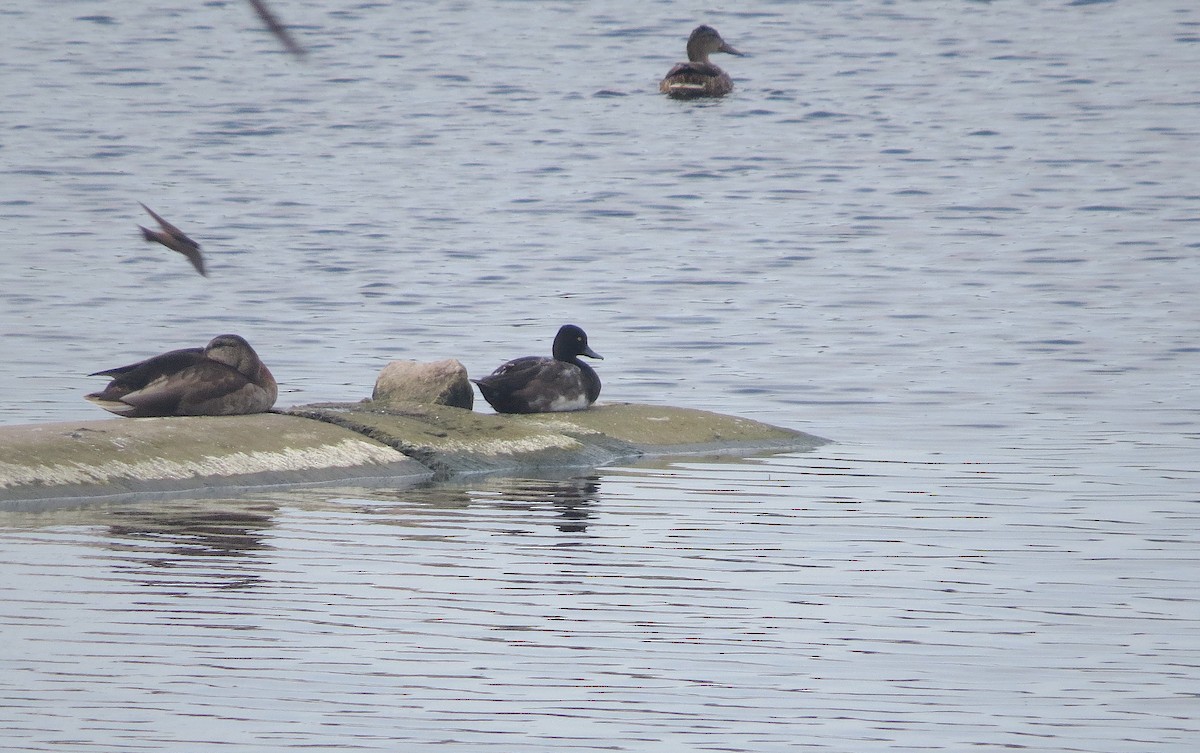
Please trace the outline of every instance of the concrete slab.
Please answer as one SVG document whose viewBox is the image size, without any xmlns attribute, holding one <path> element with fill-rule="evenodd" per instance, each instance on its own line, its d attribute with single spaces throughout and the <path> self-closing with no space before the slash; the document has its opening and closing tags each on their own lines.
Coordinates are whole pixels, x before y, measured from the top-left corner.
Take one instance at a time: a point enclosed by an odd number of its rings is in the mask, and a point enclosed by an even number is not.
<svg viewBox="0 0 1200 753">
<path fill-rule="evenodd" d="M 20 509 L 23 502 L 84 497 L 109 497 L 159 492 L 317 482 L 373 476 L 433 476 L 429 469 L 392 448 L 338 427 L 292 416 L 270 414 L 244 416 L 124 419 L 11 427 L 0 427 L 0 509 Z"/>
<path fill-rule="evenodd" d="M 536 473 L 558 468 L 591 467 L 642 457 L 701 453 L 745 455 L 765 450 L 806 450 L 828 442 L 818 437 L 741 418 L 692 409 L 632 404 L 603 404 L 580 412 L 526 415 L 485 414 L 443 405 L 364 402 L 299 406 L 282 414 L 218 417 L 122 419 L 0 428 L 0 509 L 45 508 L 53 503 L 239 488 L 385 478 L 400 483 L 487 473 Z"/>
<path fill-rule="evenodd" d="M 747 419 L 699 410 L 666 406 L 624 403 L 604 404 L 576 412 L 518 415 L 485 414 L 446 406 L 422 404 L 363 403 L 309 405 L 291 409 L 289 413 L 336 424 L 390 445 L 425 464 L 443 478 L 465 474 L 569 466 L 595 466 L 641 456 L 704 453 L 746 454 L 762 450 L 807 450 L 829 442 L 819 437 Z"/>
</svg>

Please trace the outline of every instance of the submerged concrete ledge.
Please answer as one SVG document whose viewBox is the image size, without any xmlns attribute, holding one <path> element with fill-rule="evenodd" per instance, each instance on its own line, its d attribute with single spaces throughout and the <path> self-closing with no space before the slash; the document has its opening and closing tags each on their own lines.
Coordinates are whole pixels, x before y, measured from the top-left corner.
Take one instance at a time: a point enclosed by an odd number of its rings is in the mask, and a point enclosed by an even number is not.
<svg viewBox="0 0 1200 753">
<path fill-rule="evenodd" d="M 588 467 L 641 457 L 698 453 L 743 454 L 766 450 L 806 450 L 828 442 L 815 436 L 746 419 L 691 409 L 631 404 L 606 404 L 581 412 L 513 416 L 478 413 L 448 406 L 420 404 L 386 405 L 369 402 L 299 406 L 281 414 L 223 417 L 124 419 L 0 428 L 0 510 L 45 506 L 50 500 L 68 500 L 386 477 L 411 482 L 480 473 L 525 472 L 558 467 Z"/>
<path fill-rule="evenodd" d="M 829 442 L 823 438 L 747 419 L 693 409 L 626 403 L 596 405 L 586 411 L 521 415 L 485 414 L 448 406 L 427 404 L 387 405 L 366 401 L 358 403 L 321 404 L 292 408 L 288 413 L 339 425 L 386 444 L 423 463 L 442 478 L 463 474 L 571 466 L 594 466 L 637 457 L 705 453 L 744 454 L 765 450 L 806 450 Z"/>
<path fill-rule="evenodd" d="M 101 497 L 317 482 L 377 476 L 433 476 L 427 468 L 394 449 L 335 426 L 286 415 L 262 414 L 249 416 L 123 419 L 10 427 L 0 427 L 0 510 L 27 507 L 22 502 Z"/>
</svg>

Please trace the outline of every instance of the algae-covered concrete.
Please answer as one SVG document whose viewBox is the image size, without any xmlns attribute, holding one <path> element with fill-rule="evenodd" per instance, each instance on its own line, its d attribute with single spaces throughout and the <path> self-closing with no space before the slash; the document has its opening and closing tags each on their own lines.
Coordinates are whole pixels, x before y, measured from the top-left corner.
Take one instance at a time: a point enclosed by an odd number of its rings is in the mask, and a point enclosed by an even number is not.
<svg viewBox="0 0 1200 753">
<path fill-rule="evenodd" d="M 530 472 L 552 468 L 596 466 L 640 457 L 695 453 L 742 454 L 764 450 L 806 450 L 827 442 L 818 437 L 745 419 L 698 410 L 633 404 L 605 404 L 580 412 L 526 415 L 484 414 L 444 405 L 363 403 L 311 405 L 290 409 L 287 415 L 127 419 L 0 428 L 0 510 L 45 504 L 48 500 L 109 497 L 235 487 L 308 483 L 383 477 L 410 482 L 479 473 Z"/>
<path fill-rule="evenodd" d="M 797 431 L 742 418 L 695 409 L 624 403 L 598 405 L 590 410 L 567 413 L 538 414 L 513 418 L 548 429 L 557 429 L 575 434 L 592 433 L 630 443 L 646 455 L 680 454 L 724 450 L 731 452 L 779 448 L 807 449 L 826 444 L 827 440 Z"/>
<path fill-rule="evenodd" d="M 416 404 L 383 404 L 366 401 L 359 403 L 300 406 L 289 413 L 334 423 L 390 445 L 434 469 L 440 477 L 470 473 L 568 466 L 592 466 L 649 455 L 669 455 L 708 452 L 743 453 L 771 449 L 807 450 L 828 442 L 818 437 L 741 418 L 692 409 L 626 403 L 597 405 L 586 411 L 520 415 L 483 414 L 442 405 Z"/>
<path fill-rule="evenodd" d="M 392 475 L 431 476 L 428 469 L 394 449 L 338 427 L 286 415 L 262 414 L 247 416 L 123 419 L 0 428 L 0 509 L 22 507 L 18 502 L 83 497 L 106 497 L 228 487 L 243 487 Z"/>
</svg>

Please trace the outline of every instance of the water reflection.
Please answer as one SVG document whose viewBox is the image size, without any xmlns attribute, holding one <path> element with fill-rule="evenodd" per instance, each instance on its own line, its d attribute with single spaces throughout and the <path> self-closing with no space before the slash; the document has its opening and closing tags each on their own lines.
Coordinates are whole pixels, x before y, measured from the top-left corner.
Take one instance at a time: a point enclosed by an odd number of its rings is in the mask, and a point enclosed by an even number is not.
<svg viewBox="0 0 1200 753">
<path fill-rule="evenodd" d="M 271 549 L 267 536 L 279 507 L 274 502 L 261 500 L 174 500 L 111 507 L 105 513 L 104 548 L 123 559 L 122 569 L 128 577 L 144 586 L 169 589 L 187 588 L 250 589 L 262 582 L 256 554 Z"/>
<path fill-rule="evenodd" d="M 390 516 L 399 524 L 412 523 L 442 509 L 463 508 L 489 508 L 507 511 L 528 513 L 523 519 L 541 519 L 547 511 L 554 514 L 556 528 L 562 533 L 585 533 L 599 502 L 601 491 L 601 476 L 592 472 L 586 475 L 564 477 L 557 473 L 535 477 L 478 479 L 471 482 L 433 484 L 397 492 L 375 489 L 345 489 L 336 493 L 346 501 L 371 503 L 369 508 L 372 513 Z M 377 502 L 397 502 L 378 506 Z"/>
<path fill-rule="evenodd" d="M 259 503 L 240 509 L 226 506 L 221 502 L 174 502 L 114 509 L 108 514 L 117 521 L 106 526 L 113 539 L 112 548 L 118 551 L 145 551 L 148 546 L 162 552 L 164 562 L 179 557 L 223 557 L 240 556 L 246 552 L 268 548 L 263 535 L 277 509 L 274 505 Z"/>
<path fill-rule="evenodd" d="M 531 511 L 550 509 L 557 514 L 559 521 L 556 525 L 559 531 L 566 533 L 580 533 L 587 530 L 587 524 L 598 501 L 600 492 L 600 478 L 593 475 L 560 480 L 528 479 L 508 479 L 494 483 L 490 489 L 473 491 L 474 501 L 488 500 L 496 503 L 520 507 Z"/>
</svg>

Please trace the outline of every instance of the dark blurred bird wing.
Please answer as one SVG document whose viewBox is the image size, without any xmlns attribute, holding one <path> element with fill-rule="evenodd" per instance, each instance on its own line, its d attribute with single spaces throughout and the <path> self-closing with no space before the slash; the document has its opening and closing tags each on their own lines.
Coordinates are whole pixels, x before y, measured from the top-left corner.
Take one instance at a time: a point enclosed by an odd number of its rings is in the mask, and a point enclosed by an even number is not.
<svg viewBox="0 0 1200 753">
<path fill-rule="evenodd" d="M 185 256 L 201 276 L 207 276 L 204 260 L 200 250 L 200 245 L 177 228 L 145 205 L 139 202 L 145 211 L 150 214 L 161 227 L 163 231 L 156 231 L 140 226 L 143 236 L 148 241 L 157 242 Z"/>
<path fill-rule="evenodd" d="M 303 58 L 306 54 L 306 50 L 300 46 L 267 5 L 264 0 L 248 0 L 264 24 L 277 38 L 292 55 Z"/>
<path fill-rule="evenodd" d="M 198 245 L 184 234 L 180 229 L 167 221 L 162 217 L 143 203 L 139 202 L 139 204 L 160 226 L 167 234 L 185 239 L 195 245 Z"/>
</svg>

